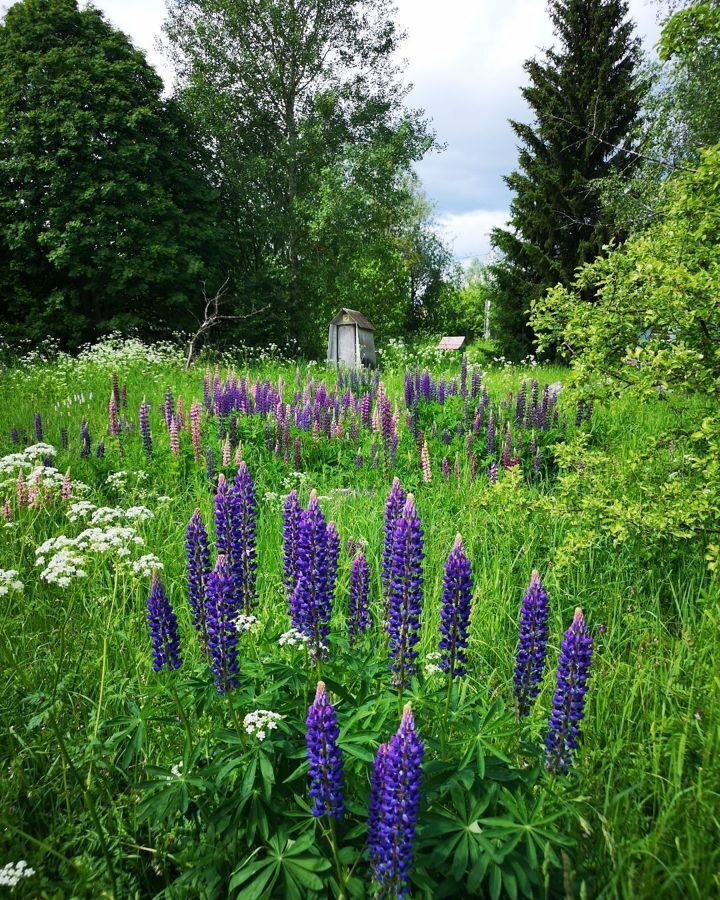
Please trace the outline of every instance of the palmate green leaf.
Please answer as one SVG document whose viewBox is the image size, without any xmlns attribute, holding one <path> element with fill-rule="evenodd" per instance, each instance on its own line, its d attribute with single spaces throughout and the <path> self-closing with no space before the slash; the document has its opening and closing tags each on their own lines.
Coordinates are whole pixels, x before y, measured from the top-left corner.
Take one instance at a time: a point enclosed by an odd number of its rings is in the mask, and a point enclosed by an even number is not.
<svg viewBox="0 0 720 900">
<path fill-rule="evenodd" d="M 283 883 L 283 897 L 300 899 L 306 896 L 308 891 L 317 892 L 323 890 L 323 881 L 319 874 L 330 868 L 330 863 L 314 852 L 314 835 L 308 831 L 295 840 L 288 837 L 286 830 L 281 828 L 278 832 L 270 837 L 263 851 L 265 857 L 261 859 L 254 858 L 259 851 L 255 851 L 233 873 L 229 882 L 229 888 L 231 892 L 244 885 L 252 878 L 252 883 L 243 888 L 236 897 L 245 900 L 255 900 L 261 896 L 265 896 L 264 891 L 270 892 L 281 878 Z"/>
</svg>

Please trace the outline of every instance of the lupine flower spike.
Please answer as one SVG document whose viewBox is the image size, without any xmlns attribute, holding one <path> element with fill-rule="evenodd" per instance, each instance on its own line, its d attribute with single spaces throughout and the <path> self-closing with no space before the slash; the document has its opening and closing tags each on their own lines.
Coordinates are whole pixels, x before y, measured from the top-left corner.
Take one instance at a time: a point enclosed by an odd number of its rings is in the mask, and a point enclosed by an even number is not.
<svg viewBox="0 0 720 900">
<path fill-rule="evenodd" d="M 440 630 L 442 637 L 439 643 L 439 649 L 441 653 L 440 668 L 452 678 L 466 674 L 468 634 L 469 632 L 473 581 L 470 561 L 465 553 L 461 535 L 457 534 L 454 545 L 446 562 L 443 587 Z"/>
<path fill-rule="evenodd" d="M 310 653 L 320 657 L 325 651 L 325 640 L 329 632 L 329 625 L 332 607 L 332 598 L 328 574 L 328 528 L 319 506 L 316 492 L 312 490 L 307 510 L 301 511 L 298 534 L 297 582 L 293 597 L 292 611 L 293 625 L 308 636 Z"/>
<path fill-rule="evenodd" d="M 385 509 L 384 542 L 382 560 L 382 581 L 386 594 L 389 588 L 392 554 L 392 545 L 395 522 L 401 513 L 405 503 L 406 497 L 399 480 L 396 476 L 393 480 L 392 487 L 387 499 Z"/>
<path fill-rule="evenodd" d="M 309 793 L 313 801 L 312 810 L 313 816 L 318 817 L 325 815 L 337 820 L 341 819 L 345 809 L 343 797 L 343 766 L 342 755 L 338 745 L 339 729 L 334 708 L 330 702 L 324 683 L 319 680 L 314 701 L 308 710 L 306 740 L 310 782 Z"/>
<path fill-rule="evenodd" d="M 407 704 L 404 709 L 400 727 L 389 743 L 380 746 L 375 761 L 368 820 L 368 847 L 372 877 L 381 898 L 405 898 L 410 895 L 409 880 L 413 856 L 413 847 L 420 797 L 421 769 L 424 747 L 416 732 L 411 706 Z"/>
<path fill-rule="evenodd" d="M 283 509 L 283 573 L 284 583 L 289 597 L 295 589 L 297 578 L 297 566 L 298 532 L 301 509 L 298 499 L 297 491 L 293 489 L 287 496 Z"/>
<path fill-rule="evenodd" d="M 68 502 L 72 496 L 72 484 L 70 472 L 69 468 L 64 475 L 61 487 L 61 500 L 64 502 Z"/>
<path fill-rule="evenodd" d="M 407 686 L 409 678 L 414 672 L 417 655 L 415 647 L 419 641 L 419 635 L 423 580 L 422 570 L 423 548 L 423 532 L 412 494 L 408 494 L 402 514 L 395 522 L 393 537 L 389 587 L 387 631 L 389 636 L 390 666 L 395 676 L 394 685 L 401 689 Z"/>
<path fill-rule="evenodd" d="M 179 668 L 181 664 L 181 660 L 177 618 L 160 582 L 157 571 L 153 571 L 151 591 L 147 601 L 147 619 L 152 641 L 153 667 L 156 672 L 165 669 L 171 670 Z"/>
<path fill-rule="evenodd" d="M 257 602 L 256 581 L 257 560 L 256 555 L 256 501 L 253 481 L 245 462 L 241 462 L 231 492 L 232 528 L 232 558 L 231 562 L 236 600 L 239 610 L 249 616 L 252 612 Z"/>
<path fill-rule="evenodd" d="M 188 586 L 188 595 L 193 621 L 201 647 L 206 651 L 208 642 L 206 610 L 208 577 L 210 573 L 210 558 L 207 533 L 202 518 L 200 510 L 196 508 L 189 522 L 186 531 L 186 547 Z"/>
<path fill-rule="evenodd" d="M 548 631 L 548 598 L 537 571 L 533 571 L 529 587 L 522 601 L 520 615 L 519 636 L 514 677 L 514 690 L 519 718 L 529 715 L 532 704 L 539 692 L 541 680 L 545 663 Z"/>
<path fill-rule="evenodd" d="M 369 628 L 371 623 L 368 604 L 369 584 L 369 568 L 364 552 L 358 552 L 353 562 L 351 571 L 347 629 L 350 646 L 354 646 L 357 641 Z"/>
<path fill-rule="evenodd" d="M 238 685 L 238 657 L 237 646 L 239 636 L 235 621 L 239 612 L 233 599 L 233 581 L 229 565 L 224 555 L 220 554 L 217 558 L 215 568 L 208 577 L 206 611 L 210 662 L 218 693 L 227 694 Z"/>
<path fill-rule="evenodd" d="M 584 716 L 585 698 L 592 654 L 592 638 L 587 632 L 582 610 L 577 608 L 571 625 L 565 634 L 562 642 L 557 672 L 557 685 L 553 700 L 546 746 L 546 767 L 556 774 L 565 774 L 572 763 L 572 758 L 582 738 L 580 723 Z"/>
</svg>

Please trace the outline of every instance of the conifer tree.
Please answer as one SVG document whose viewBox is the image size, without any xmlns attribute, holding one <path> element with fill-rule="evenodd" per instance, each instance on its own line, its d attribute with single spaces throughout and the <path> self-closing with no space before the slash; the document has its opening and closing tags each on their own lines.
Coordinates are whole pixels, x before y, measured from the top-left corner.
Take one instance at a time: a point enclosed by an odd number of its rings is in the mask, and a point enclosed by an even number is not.
<svg viewBox="0 0 720 900">
<path fill-rule="evenodd" d="M 531 82 L 521 91 L 533 114 L 533 123 L 510 122 L 520 141 L 518 168 L 505 179 L 514 192 L 508 229 L 495 229 L 491 240 L 503 259 L 493 267 L 499 295 L 495 310 L 495 334 L 508 352 L 518 355 L 530 349 L 532 333 L 527 323 L 531 302 L 557 283 L 570 285 L 577 267 L 596 258 L 610 238 L 619 236 L 598 196 L 597 180 L 618 172 L 630 173 L 638 161 L 630 146 L 645 88 L 637 73 L 640 60 L 640 44 L 629 19 L 627 0 L 549 0 L 549 12 L 557 40 L 541 59 L 530 59 L 524 66 Z"/>
</svg>

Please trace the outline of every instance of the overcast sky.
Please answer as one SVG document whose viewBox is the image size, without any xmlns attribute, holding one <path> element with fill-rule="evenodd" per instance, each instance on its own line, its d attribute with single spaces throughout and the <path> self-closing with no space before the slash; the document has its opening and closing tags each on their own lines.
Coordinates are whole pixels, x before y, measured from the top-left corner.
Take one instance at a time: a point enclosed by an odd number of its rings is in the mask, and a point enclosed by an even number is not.
<svg viewBox="0 0 720 900">
<path fill-rule="evenodd" d="M 457 256 L 464 263 L 476 256 L 485 259 L 489 251 L 488 230 L 506 219 L 510 195 L 501 177 L 513 169 L 516 159 L 516 141 L 507 119 L 529 117 L 518 88 L 524 83 L 523 61 L 551 42 L 551 32 L 543 0 L 396 0 L 399 20 L 408 32 L 403 54 L 407 61 L 406 77 L 414 85 L 410 98 L 412 105 L 425 110 L 446 150 L 423 160 L 418 168 L 426 193 L 435 202 L 438 219 Z M 165 0 L 95 0 L 95 6 L 103 10 L 114 24 L 126 32 L 168 80 L 172 74 L 154 46 L 164 18 Z M 654 0 L 630 0 L 631 14 L 648 51 L 652 52 L 659 33 Z M 6 0 L 0 0 L 0 12 L 12 5 Z"/>
</svg>

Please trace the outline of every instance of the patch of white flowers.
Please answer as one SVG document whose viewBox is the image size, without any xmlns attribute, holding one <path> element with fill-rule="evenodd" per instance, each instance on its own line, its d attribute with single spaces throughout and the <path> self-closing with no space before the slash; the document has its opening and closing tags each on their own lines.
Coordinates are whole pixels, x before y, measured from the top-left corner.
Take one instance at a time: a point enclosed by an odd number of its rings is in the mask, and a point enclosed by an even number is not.
<svg viewBox="0 0 720 900">
<path fill-rule="evenodd" d="M 11 591 L 18 592 L 23 592 L 23 584 L 18 578 L 18 570 L 4 570 L 0 569 L 0 597 L 5 596 Z"/>
<path fill-rule="evenodd" d="M 36 443 L 17 453 L 13 453 L 0 458 L 0 477 L 6 477 L 16 478 L 20 470 L 29 471 L 33 469 L 46 458 L 53 458 L 56 454 L 55 448 L 51 445 L 44 443 Z"/>
<path fill-rule="evenodd" d="M 309 637 L 295 628 L 292 628 L 281 635 L 278 641 L 279 646 L 293 646 L 299 643 L 307 644 L 309 640 Z"/>
<path fill-rule="evenodd" d="M 89 501 L 78 501 L 71 504 L 67 511 L 67 517 L 70 522 L 75 522 L 82 518 L 85 518 L 93 512 L 97 507 Z"/>
<path fill-rule="evenodd" d="M 153 554 L 146 554 L 132 562 L 132 570 L 134 574 L 145 577 L 151 576 L 154 570 L 162 570 L 164 567 L 162 562 Z"/>
<path fill-rule="evenodd" d="M 268 731 L 275 730 L 279 721 L 287 717 L 269 710 L 257 710 L 244 716 L 243 725 L 246 733 L 254 736 L 261 742 L 265 740 Z"/>
<path fill-rule="evenodd" d="M 130 521 L 146 521 L 155 517 L 152 511 L 143 506 L 137 506 L 131 507 L 126 510 L 118 507 L 98 507 L 87 501 L 78 501 L 70 506 L 67 513 L 69 521 L 74 522 L 81 518 L 90 517 L 90 523 L 94 525 L 106 525 L 115 523 L 126 519 Z"/>
<path fill-rule="evenodd" d="M 22 879 L 31 877 L 36 874 L 35 870 L 27 864 L 25 860 L 21 860 L 16 863 L 7 863 L 0 871 L 0 886 L 5 886 L 13 888 L 17 886 Z"/>
<path fill-rule="evenodd" d="M 258 619 L 253 615 L 247 615 L 241 614 L 234 620 L 238 631 L 242 633 L 256 631 L 260 623 Z"/>
<path fill-rule="evenodd" d="M 109 525 L 104 527 L 92 527 L 84 530 L 74 538 L 66 535 L 60 535 L 45 541 L 36 550 L 36 566 L 43 567 L 40 577 L 44 581 L 66 587 L 74 578 L 87 577 L 88 555 L 112 553 L 115 558 L 128 562 L 135 574 L 142 575 L 150 574 L 153 568 L 162 568 L 157 558 L 151 554 L 135 561 L 138 565 L 137 570 L 128 558 L 132 556 L 132 549 L 137 546 L 143 546 L 144 540 L 129 526 Z"/>
<path fill-rule="evenodd" d="M 442 654 L 438 652 L 432 652 L 427 655 L 424 670 L 426 676 L 431 676 L 437 674 L 442 674 L 442 668 L 435 662 L 441 658 Z"/>
</svg>

